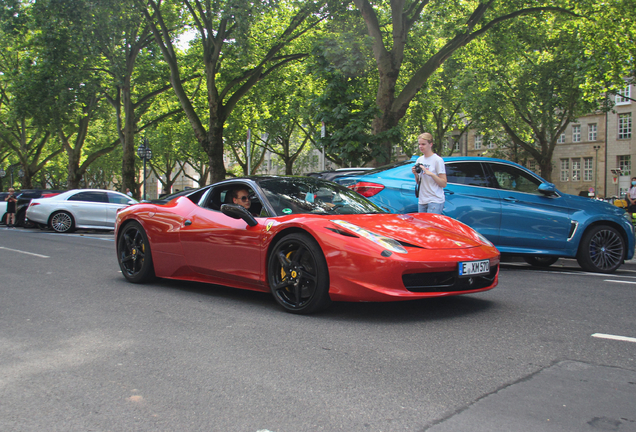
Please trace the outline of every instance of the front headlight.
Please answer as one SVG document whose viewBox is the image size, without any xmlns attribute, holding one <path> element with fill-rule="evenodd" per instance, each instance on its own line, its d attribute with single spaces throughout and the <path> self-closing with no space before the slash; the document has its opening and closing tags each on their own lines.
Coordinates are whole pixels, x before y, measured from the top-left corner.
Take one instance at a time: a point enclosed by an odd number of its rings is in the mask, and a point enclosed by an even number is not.
<svg viewBox="0 0 636 432">
<path fill-rule="evenodd" d="M 347 229 L 377 244 L 386 249 L 396 253 L 406 254 L 407 250 L 398 242 L 395 240 L 379 234 L 370 231 L 348 222 L 340 220 L 332 220 L 331 222 Z"/>
</svg>

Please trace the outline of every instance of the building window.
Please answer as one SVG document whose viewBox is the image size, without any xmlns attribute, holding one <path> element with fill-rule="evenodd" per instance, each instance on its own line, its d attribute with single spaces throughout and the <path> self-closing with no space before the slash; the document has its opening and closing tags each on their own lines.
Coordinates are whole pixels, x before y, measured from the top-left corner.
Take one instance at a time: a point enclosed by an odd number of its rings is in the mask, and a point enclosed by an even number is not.
<svg viewBox="0 0 636 432">
<path fill-rule="evenodd" d="M 584 158 L 584 181 L 592 181 L 593 179 L 593 173 L 592 169 L 593 165 L 593 158 L 589 157 L 590 158 Z"/>
<path fill-rule="evenodd" d="M 560 144 L 565 143 L 565 134 L 561 134 L 557 140 L 557 143 Z"/>
<path fill-rule="evenodd" d="M 528 164 L 528 167 L 531 171 L 536 172 L 536 161 L 534 160 L 530 160 Z"/>
<path fill-rule="evenodd" d="M 580 142 L 581 140 L 581 126 L 579 125 L 573 125 L 572 128 L 572 142 Z"/>
<path fill-rule="evenodd" d="M 561 159 L 561 167 L 560 180 L 563 182 L 567 182 L 569 178 L 569 159 Z"/>
<path fill-rule="evenodd" d="M 460 151 L 460 143 L 458 139 L 456 142 L 455 140 L 454 147 L 454 151 Z"/>
<path fill-rule="evenodd" d="M 623 114 L 619 114 L 618 131 L 618 139 L 627 139 L 631 138 L 632 120 L 631 113 L 627 113 Z"/>
<path fill-rule="evenodd" d="M 627 176 L 631 175 L 631 156 L 629 155 L 623 155 L 617 157 L 618 166 L 622 171 L 622 175 Z"/>
<path fill-rule="evenodd" d="M 496 147 L 494 143 L 491 141 L 489 141 L 487 145 L 487 148 L 490 149 L 494 149 Z"/>
<path fill-rule="evenodd" d="M 627 104 L 631 102 L 630 97 L 631 97 L 630 92 L 630 85 L 627 85 L 626 87 L 618 91 L 615 99 L 615 103 L 618 104 Z"/>
<path fill-rule="evenodd" d="M 596 141 L 597 139 L 597 125 L 595 124 L 589 124 L 588 127 L 588 140 L 591 141 Z"/>
<path fill-rule="evenodd" d="M 475 135 L 474 146 L 475 150 L 481 149 L 482 145 L 482 141 L 483 137 L 480 135 Z"/>
<path fill-rule="evenodd" d="M 572 159 L 572 181 L 579 181 L 582 179 L 580 178 L 581 172 L 581 162 L 580 158 L 575 158 L 577 159 Z"/>
</svg>

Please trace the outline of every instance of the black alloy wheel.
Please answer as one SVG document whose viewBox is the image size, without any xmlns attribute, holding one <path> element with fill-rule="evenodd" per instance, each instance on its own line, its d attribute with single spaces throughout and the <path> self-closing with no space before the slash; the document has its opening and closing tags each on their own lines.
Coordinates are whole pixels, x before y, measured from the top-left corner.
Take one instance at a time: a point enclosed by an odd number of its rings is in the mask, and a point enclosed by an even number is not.
<svg viewBox="0 0 636 432">
<path fill-rule="evenodd" d="M 127 280 L 134 283 L 140 283 L 152 280 L 155 276 L 151 252 L 149 242 L 146 233 L 140 224 L 136 222 L 130 222 L 122 229 L 117 242 L 117 252 L 118 260 L 122 273 Z"/>
<path fill-rule="evenodd" d="M 527 263 L 533 266 L 540 267 L 548 267 L 557 262 L 559 258 L 551 256 L 528 256 L 523 258 Z"/>
<path fill-rule="evenodd" d="M 329 279 L 327 265 L 321 248 L 311 236 L 300 233 L 294 233 L 283 237 L 272 250 L 268 262 L 268 279 L 271 291 L 278 303 L 288 312 L 300 314 L 314 313 L 327 307 L 332 303 L 329 297 Z"/>
<path fill-rule="evenodd" d="M 623 262 L 626 250 L 625 241 L 618 231 L 610 226 L 602 225 L 590 228 L 582 237 L 577 256 L 577 260 L 580 266 L 585 270 L 590 272 L 605 273 L 613 273 Z"/>
<path fill-rule="evenodd" d="M 74 231 L 75 227 L 73 218 L 71 214 L 65 211 L 57 211 L 51 215 L 49 224 L 51 228 L 55 231 L 59 233 L 66 233 Z"/>
</svg>

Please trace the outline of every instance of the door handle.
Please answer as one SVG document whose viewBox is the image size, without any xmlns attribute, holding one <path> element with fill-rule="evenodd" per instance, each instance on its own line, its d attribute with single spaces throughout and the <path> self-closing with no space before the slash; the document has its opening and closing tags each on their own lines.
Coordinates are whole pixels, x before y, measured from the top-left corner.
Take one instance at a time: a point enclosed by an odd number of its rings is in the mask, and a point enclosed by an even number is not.
<svg viewBox="0 0 636 432">
<path fill-rule="evenodd" d="M 503 199 L 506 201 L 511 202 L 519 202 L 519 200 L 515 198 L 511 197 L 507 197 Z"/>
<path fill-rule="evenodd" d="M 187 220 L 184 222 L 184 226 L 189 226 L 193 223 L 192 222 L 191 220 Z"/>
<path fill-rule="evenodd" d="M 444 193 L 447 195 L 452 195 L 455 193 L 452 191 L 444 190 Z"/>
</svg>

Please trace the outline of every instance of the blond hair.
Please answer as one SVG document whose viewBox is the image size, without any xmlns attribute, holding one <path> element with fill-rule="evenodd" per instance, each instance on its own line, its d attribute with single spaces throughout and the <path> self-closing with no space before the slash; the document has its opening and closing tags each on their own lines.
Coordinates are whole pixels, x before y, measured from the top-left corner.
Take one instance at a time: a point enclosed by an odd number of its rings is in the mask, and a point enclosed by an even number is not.
<svg viewBox="0 0 636 432">
<path fill-rule="evenodd" d="M 423 139 L 428 141 L 431 142 L 433 141 L 433 136 L 429 133 L 422 133 L 417 137 L 419 141 L 419 139 Z"/>
</svg>

